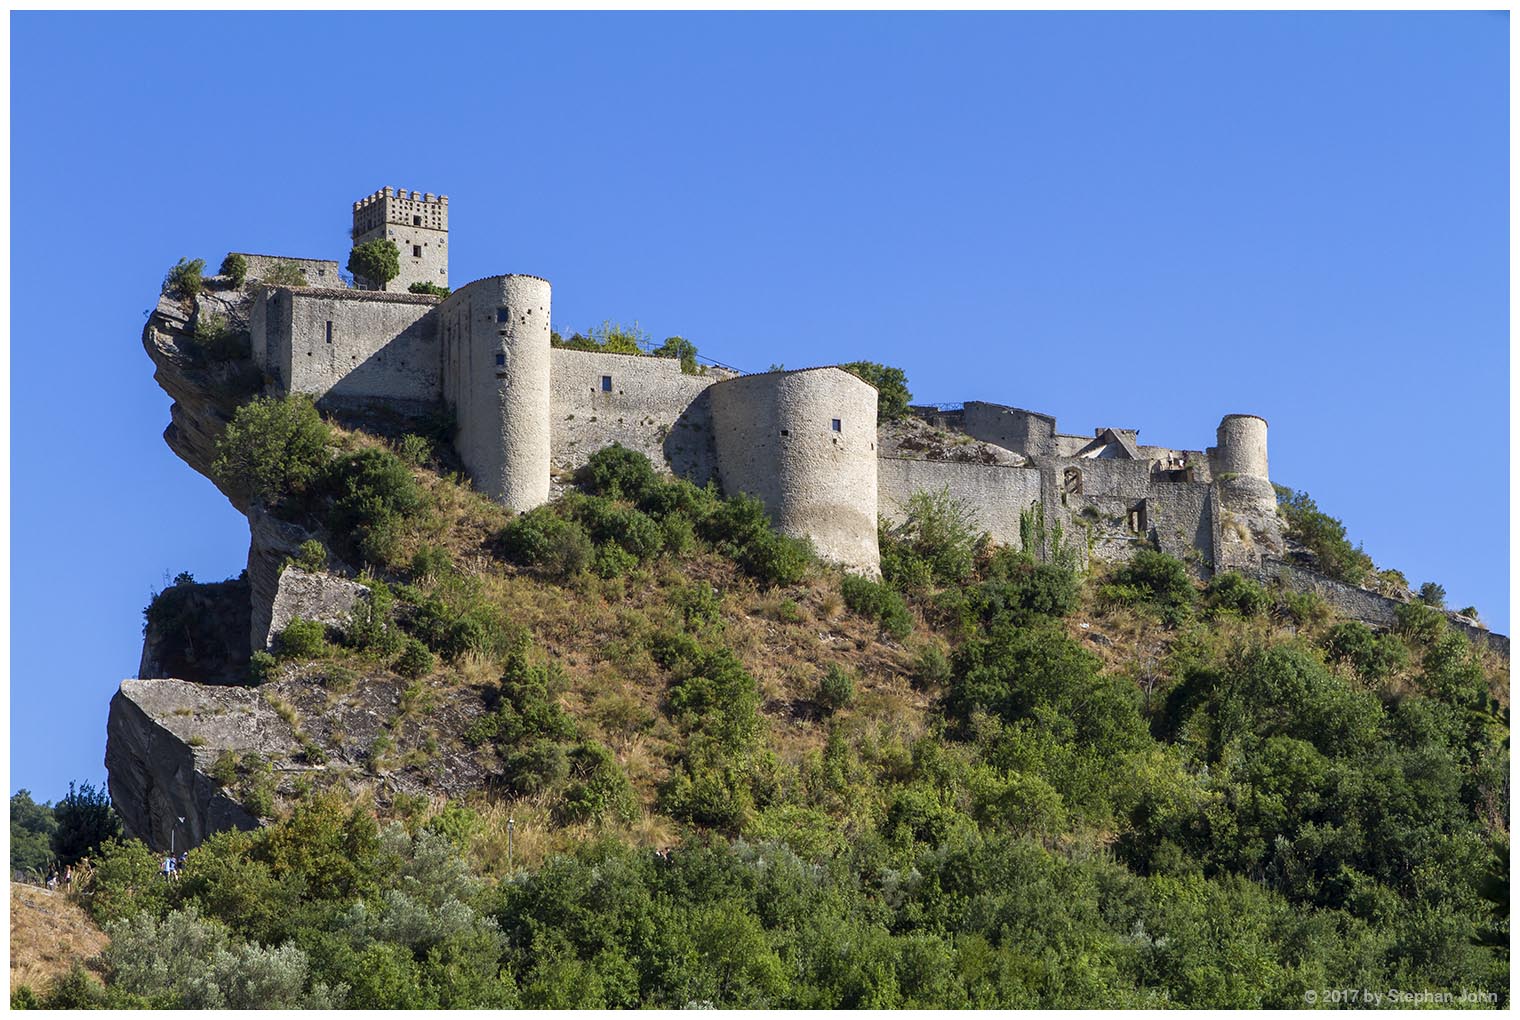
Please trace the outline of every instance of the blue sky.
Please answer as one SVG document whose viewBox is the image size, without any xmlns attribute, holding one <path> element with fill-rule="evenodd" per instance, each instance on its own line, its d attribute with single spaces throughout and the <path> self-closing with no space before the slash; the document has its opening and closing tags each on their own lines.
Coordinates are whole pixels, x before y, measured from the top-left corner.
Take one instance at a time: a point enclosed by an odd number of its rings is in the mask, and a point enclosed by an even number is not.
<svg viewBox="0 0 1520 1020">
<path fill-rule="evenodd" d="M 1225 412 L 1266 416 L 1275 480 L 1310 491 L 1382 565 L 1446 584 L 1453 605 L 1475 604 L 1495 629 L 1508 630 L 1508 17 L 1504 13 L 1366 14 L 605 15 L 12 14 L 12 784 L 53 800 L 72 778 L 101 780 L 107 702 L 139 661 L 143 605 L 177 571 L 220 580 L 245 566 L 246 522 L 161 441 L 170 401 L 156 386 L 139 335 L 166 268 L 182 255 L 218 262 L 229 249 L 345 259 L 351 201 L 387 184 L 450 195 L 452 280 L 526 271 L 554 282 L 554 323 L 574 330 L 609 318 L 695 339 L 704 354 L 753 371 L 866 358 L 902 366 L 921 401 L 996 400 L 1055 414 L 1063 432 L 1137 426 L 1146 442 L 1202 449 Z"/>
</svg>

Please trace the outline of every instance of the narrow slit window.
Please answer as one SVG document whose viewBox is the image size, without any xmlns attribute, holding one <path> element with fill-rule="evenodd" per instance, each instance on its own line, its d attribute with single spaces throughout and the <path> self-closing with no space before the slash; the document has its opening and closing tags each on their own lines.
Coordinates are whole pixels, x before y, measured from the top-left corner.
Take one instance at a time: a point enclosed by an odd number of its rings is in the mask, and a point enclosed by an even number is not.
<svg viewBox="0 0 1520 1020">
<path fill-rule="evenodd" d="M 326 343 L 331 344 L 333 341 L 333 323 L 331 320 L 327 320 L 325 324 L 325 335 Z"/>
<path fill-rule="evenodd" d="M 608 393 L 612 392 L 612 377 L 609 375 L 605 375 L 601 377 L 601 391 Z"/>
<path fill-rule="evenodd" d="M 831 420 L 831 430 L 837 433 L 842 431 L 842 423 L 841 419 L 835 418 Z"/>
</svg>

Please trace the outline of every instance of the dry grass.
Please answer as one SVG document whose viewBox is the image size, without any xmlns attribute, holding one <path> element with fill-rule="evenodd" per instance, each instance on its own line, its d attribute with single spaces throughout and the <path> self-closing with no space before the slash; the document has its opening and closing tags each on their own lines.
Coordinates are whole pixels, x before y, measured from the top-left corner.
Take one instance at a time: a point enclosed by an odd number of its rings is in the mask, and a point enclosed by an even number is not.
<svg viewBox="0 0 1520 1020">
<path fill-rule="evenodd" d="M 108 940 L 81 907 L 64 894 L 12 882 L 11 891 L 11 962 L 10 977 L 12 990 L 23 984 L 40 993 L 55 979 L 67 973 L 76 962 L 88 965 L 107 947 Z"/>
</svg>

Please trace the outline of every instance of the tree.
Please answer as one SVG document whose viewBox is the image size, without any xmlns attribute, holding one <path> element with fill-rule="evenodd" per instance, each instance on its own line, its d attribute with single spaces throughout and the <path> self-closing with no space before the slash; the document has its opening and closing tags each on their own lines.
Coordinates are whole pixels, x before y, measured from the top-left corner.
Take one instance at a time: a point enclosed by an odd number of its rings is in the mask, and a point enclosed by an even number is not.
<svg viewBox="0 0 1520 1020">
<path fill-rule="evenodd" d="M 52 837 L 58 826 L 52 807 L 45 802 L 39 804 L 33 800 L 28 790 L 22 788 L 11 799 L 11 871 L 38 873 L 45 871 L 53 860 L 51 845 Z"/>
<path fill-rule="evenodd" d="M 293 395 L 286 398 L 260 397 L 237 409 L 217 445 L 218 455 L 212 466 L 212 474 L 220 485 L 270 504 L 288 495 L 301 493 L 315 477 L 327 458 L 328 429 L 308 397 Z"/>
<path fill-rule="evenodd" d="M 449 296 L 451 289 L 429 281 L 419 281 L 409 284 L 408 293 L 437 296 L 441 298 Z"/>
<path fill-rule="evenodd" d="M 400 274 L 399 250 L 394 242 L 389 239 L 378 238 L 354 246 L 349 257 L 346 268 L 352 274 L 374 288 L 381 290 Z"/>
<path fill-rule="evenodd" d="M 1429 581 L 1422 584 L 1418 593 L 1418 598 L 1421 602 L 1436 608 L 1445 608 L 1446 588 L 1435 581 Z"/>
<path fill-rule="evenodd" d="M 107 791 L 88 782 L 77 785 L 71 781 L 68 794 L 52 809 L 58 825 L 51 844 L 60 864 L 71 864 L 94 851 L 105 841 L 118 837 L 122 830 L 120 820 L 113 808 Z"/>
<path fill-rule="evenodd" d="M 654 349 L 651 353 L 656 357 L 675 359 L 679 360 L 682 372 L 686 374 L 696 374 L 698 370 L 697 361 L 697 348 L 695 344 L 681 336 L 674 336 L 666 339 L 660 347 Z"/>
<path fill-rule="evenodd" d="M 867 361 L 857 361 L 839 366 L 844 370 L 856 375 L 876 388 L 878 392 L 878 417 L 880 421 L 890 421 L 906 415 L 912 395 L 907 386 L 906 375 L 902 369 Z"/>
<path fill-rule="evenodd" d="M 242 255 L 237 253 L 229 253 L 222 262 L 218 274 L 228 278 L 234 288 L 241 288 L 246 280 L 248 266 L 246 258 Z"/>
<path fill-rule="evenodd" d="M 187 300 L 195 297 L 202 288 L 202 278 L 205 267 L 205 259 L 188 260 L 182 257 L 168 272 L 163 280 L 162 293 Z"/>
</svg>

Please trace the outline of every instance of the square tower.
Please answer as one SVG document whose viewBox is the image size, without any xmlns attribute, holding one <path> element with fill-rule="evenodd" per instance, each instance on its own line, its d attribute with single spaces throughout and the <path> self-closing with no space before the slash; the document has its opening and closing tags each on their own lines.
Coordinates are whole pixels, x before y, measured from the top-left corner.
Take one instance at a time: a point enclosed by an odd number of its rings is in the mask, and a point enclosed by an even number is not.
<svg viewBox="0 0 1520 1020">
<path fill-rule="evenodd" d="M 390 239 L 398 248 L 400 271 L 397 277 L 381 289 L 359 278 L 355 282 L 359 288 L 406 292 L 412 283 L 426 282 L 448 287 L 448 197 L 386 187 L 353 204 L 352 240 L 355 245 L 377 239 Z"/>
</svg>

